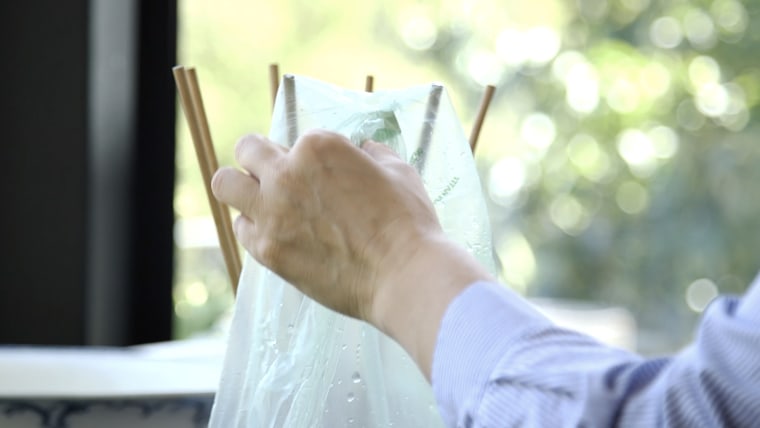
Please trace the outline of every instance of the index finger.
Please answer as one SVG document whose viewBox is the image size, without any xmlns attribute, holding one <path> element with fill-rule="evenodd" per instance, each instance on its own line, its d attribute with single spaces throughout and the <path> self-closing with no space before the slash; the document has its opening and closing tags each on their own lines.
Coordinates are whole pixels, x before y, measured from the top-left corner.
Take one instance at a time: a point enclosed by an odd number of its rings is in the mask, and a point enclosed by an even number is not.
<svg viewBox="0 0 760 428">
<path fill-rule="evenodd" d="M 280 159 L 287 153 L 287 149 L 270 141 L 269 139 L 261 135 L 255 134 L 245 136 L 238 141 L 235 150 L 235 158 L 239 165 L 246 170 L 253 176 L 258 178 L 266 172 L 269 167 Z"/>
<path fill-rule="evenodd" d="M 217 170 L 212 179 L 212 190 L 215 197 L 220 201 L 239 210 L 245 215 L 250 218 L 254 218 L 257 211 L 257 202 L 259 198 L 259 183 L 255 178 L 239 170 L 229 167 L 224 167 Z"/>
</svg>

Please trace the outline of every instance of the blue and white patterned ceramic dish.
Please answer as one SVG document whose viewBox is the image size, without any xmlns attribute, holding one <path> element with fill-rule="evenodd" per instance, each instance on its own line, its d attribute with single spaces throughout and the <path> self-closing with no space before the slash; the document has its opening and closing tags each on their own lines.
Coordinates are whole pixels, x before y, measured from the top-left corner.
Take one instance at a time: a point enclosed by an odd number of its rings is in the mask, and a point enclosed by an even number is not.
<svg viewBox="0 0 760 428">
<path fill-rule="evenodd" d="M 6 346 L 0 347 L 0 427 L 6 428 L 198 428 L 207 426 L 223 358 L 223 344 L 216 340 L 198 340 L 120 349 L 14 347 Z"/>
</svg>

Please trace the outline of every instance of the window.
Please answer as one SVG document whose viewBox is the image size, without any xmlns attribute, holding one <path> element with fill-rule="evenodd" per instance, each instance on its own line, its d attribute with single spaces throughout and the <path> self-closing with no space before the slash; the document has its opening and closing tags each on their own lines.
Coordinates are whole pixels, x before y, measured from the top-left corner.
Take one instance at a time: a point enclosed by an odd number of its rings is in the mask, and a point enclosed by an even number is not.
<svg viewBox="0 0 760 428">
<path fill-rule="evenodd" d="M 485 84 L 497 84 L 497 95 L 482 134 L 476 159 L 489 203 L 496 255 L 502 265 L 501 279 L 528 296 L 556 299 L 545 307 L 577 308 L 577 302 L 596 307 L 625 308 L 636 320 L 635 339 L 639 351 L 653 353 L 674 350 L 687 341 L 699 313 L 715 294 L 742 292 L 758 268 L 756 255 L 760 249 L 760 199 L 750 197 L 760 176 L 760 151 L 750 136 L 758 129 L 757 106 L 760 96 L 760 62 L 744 52 L 757 43 L 758 7 L 738 0 L 718 0 L 709 5 L 693 0 L 674 5 L 644 1 L 543 0 L 519 2 L 441 0 L 428 4 L 392 0 L 377 4 L 343 1 L 284 0 L 263 5 L 235 0 L 216 4 L 185 0 L 179 3 L 179 62 L 198 67 L 220 164 L 231 164 L 232 147 L 239 136 L 250 131 L 267 132 L 269 114 L 267 64 L 278 61 L 283 71 L 307 75 L 348 87 L 362 88 L 365 73 L 375 74 L 377 88 L 406 86 L 437 80 L 445 83 L 467 130 Z M 232 301 L 184 121 L 179 123 L 176 196 L 178 257 L 175 290 L 176 334 L 181 337 L 211 326 Z"/>
</svg>

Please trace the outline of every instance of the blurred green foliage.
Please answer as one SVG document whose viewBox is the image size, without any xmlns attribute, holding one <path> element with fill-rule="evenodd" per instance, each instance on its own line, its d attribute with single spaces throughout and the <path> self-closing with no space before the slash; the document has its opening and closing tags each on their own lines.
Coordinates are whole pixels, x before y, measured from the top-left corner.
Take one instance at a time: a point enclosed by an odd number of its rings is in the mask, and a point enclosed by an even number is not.
<svg viewBox="0 0 760 428">
<path fill-rule="evenodd" d="M 269 119 L 267 64 L 278 61 L 284 71 L 308 75 L 360 90 L 365 72 L 375 74 L 378 88 L 407 86 L 438 79 L 447 86 L 464 125 L 468 125 L 486 83 L 499 87 L 482 135 L 476 159 L 489 200 L 496 254 L 503 266 L 502 280 L 526 294 L 598 301 L 631 309 L 640 327 L 640 349 L 646 353 L 673 350 L 688 341 L 698 314 L 715 293 L 742 293 L 760 265 L 760 199 L 755 184 L 760 182 L 759 111 L 760 92 L 760 2 L 748 0 L 534 0 L 530 2 L 450 0 L 370 3 L 333 0 L 285 0 L 265 5 L 229 0 L 212 2 L 180 1 L 180 59 L 185 65 L 197 65 L 221 163 L 231 163 L 232 146 L 239 135 L 253 131 L 266 132 Z M 206 264 L 203 247 L 179 251 L 176 293 L 180 337 L 209 326 L 230 300 L 220 261 Z M 184 123 L 180 120 L 179 177 L 175 206 L 180 220 L 209 215 Z M 178 227 L 178 236 L 196 233 L 192 228 Z M 213 291 L 199 299 L 199 285 Z"/>
</svg>

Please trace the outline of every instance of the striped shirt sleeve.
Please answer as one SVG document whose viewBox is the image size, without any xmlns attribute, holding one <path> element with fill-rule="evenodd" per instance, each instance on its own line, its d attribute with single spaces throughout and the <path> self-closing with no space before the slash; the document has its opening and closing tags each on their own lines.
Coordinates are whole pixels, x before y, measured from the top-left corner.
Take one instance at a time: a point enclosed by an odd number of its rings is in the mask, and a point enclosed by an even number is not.
<svg viewBox="0 0 760 428">
<path fill-rule="evenodd" d="M 510 290 L 497 284 L 480 282 L 470 286 L 451 303 L 442 321 L 432 367 L 432 382 L 441 414 L 448 427 L 605 427 L 756 426 L 760 420 L 760 285 L 753 286 L 743 300 L 725 297 L 717 299 L 705 313 L 694 344 L 677 355 L 668 358 L 644 359 L 634 354 L 606 346 L 585 335 L 557 327 Z"/>
</svg>

